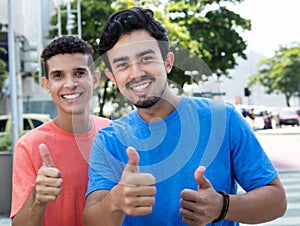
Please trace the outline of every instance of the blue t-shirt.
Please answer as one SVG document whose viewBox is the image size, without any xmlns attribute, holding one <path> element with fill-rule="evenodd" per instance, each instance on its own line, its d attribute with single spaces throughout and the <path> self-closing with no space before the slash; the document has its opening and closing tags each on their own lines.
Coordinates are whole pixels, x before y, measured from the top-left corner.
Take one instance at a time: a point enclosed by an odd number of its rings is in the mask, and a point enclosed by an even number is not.
<svg viewBox="0 0 300 226">
<path fill-rule="evenodd" d="M 203 98 L 182 98 L 178 106 L 170 115 L 162 120 L 150 123 L 146 122 L 139 116 L 138 112 L 134 111 L 123 117 L 113 122 L 110 126 L 100 130 L 94 141 L 90 157 L 89 180 L 87 195 L 96 190 L 109 190 L 119 182 L 125 165 L 128 161 L 126 150 L 128 146 L 135 147 L 140 156 L 139 168 L 141 172 L 151 173 L 156 179 L 156 189 L 155 202 L 152 213 L 146 216 L 140 216 L 136 217 L 126 216 L 123 225 L 163 225 L 170 226 L 187 225 L 182 222 L 179 212 L 180 207 L 179 203 L 181 191 L 186 188 L 197 190 L 198 186 L 194 178 L 194 172 L 201 165 L 207 167 L 205 175 L 210 181 L 216 191 L 223 190 L 231 194 L 237 194 L 237 182 L 246 192 L 267 184 L 277 177 L 277 172 L 263 150 L 254 134 L 252 129 L 232 105 L 213 101 Z M 224 220 L 214 225 L 237 225 L 239 224 Z"/>
</svg>

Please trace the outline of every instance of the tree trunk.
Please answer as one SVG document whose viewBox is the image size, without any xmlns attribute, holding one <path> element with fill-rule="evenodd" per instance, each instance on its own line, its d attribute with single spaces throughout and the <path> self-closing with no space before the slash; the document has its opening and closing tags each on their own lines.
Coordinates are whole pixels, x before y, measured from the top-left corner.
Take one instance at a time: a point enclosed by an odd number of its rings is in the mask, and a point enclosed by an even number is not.
<svg viewBox="0 0 300 226">
<path fill-rule="evenodd" d="M 103 110 L 105 103 L 107 94 L 107 90 L 109 79 L 108 78 L 104 84 L 103 90 L 104 88 L 103 96 L 101 97 L 100 93 L 98 94 L 99 108 L 99 116 L 103 117 L 104 116 L 103 114 Z M 101 99 L 102 97 L 102 101 Z"/>
<path fill-rule="evenodd" d="M 289 101 L 291 96 L 289 95 L 285 95 L 286 101 L 287 108 L 288 107 L 290 107 L 290 102 Z"/>
</svg>

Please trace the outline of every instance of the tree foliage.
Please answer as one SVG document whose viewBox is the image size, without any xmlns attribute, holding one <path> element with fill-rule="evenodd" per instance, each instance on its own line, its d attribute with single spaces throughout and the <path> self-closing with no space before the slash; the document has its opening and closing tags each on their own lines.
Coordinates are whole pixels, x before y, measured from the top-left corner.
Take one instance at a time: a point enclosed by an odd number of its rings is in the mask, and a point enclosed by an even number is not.
<svg viewBox="0 0 300 226">
<path fill-rule="evenodd" d="M 182 46 L 189 49 L 203 60 L 208 65 L 212 72 L 217 75 L 218 78 L 223 75 L 228 76 L 228 69 L 233 69 L 237 64 L 236 59 L 237 55 L 245 59 L 247 58 L 244 52 L 247 46 L 244 40 L 237 31 L 251 30 L 251 24 L 249 20 L 243 18 L 220 3 L 238 3 L 242 1 L 238 0 L 225 1 L 215 0 L 205 0 L 199 1 L 181 0 L 179 1 L 172 1 L 168 5 L 167 10 L 170 15 L 171 24 L 178 24 L 186 29 L 190 36 L 190 40 L 183 42 L 179 39 L 175 39 L 173 35 L 171 40 L 174 40 Z"/>
<path fill-rule="evenodd" d="M 258 63 L 259 69 L 258 73 L 254 74 L 249 77 L 249 86 L 253 85 L 257 83 L 262 85 L 262 86 L 266 87 L 266 93 L 268 94 L 281 92 L 285 97 L 287 106 L 290 107 L 290 98 L 294 95 L 299 94 L 300 76 L 300 42 L 296 42 L 286 46 L 280 46 L 273 57 L 265 59 Z"/>
<path fill-rule="evenodd" d="M 4 85 L 4 80 L 7 79 L 8 75 L 7 66 L 7 62 L 6 64 L 5 60 L 0 57 L 0 99 L 2 96 L 2 89 Z M 7 52 L 5 48 L 0 47 L 0 56 L 4 56 L 7 55 Z M 3 24 L 0 23 L 0 32 L 2 32 L 2 30 L 7 28 L 7 25 Z"/>
<path fill-rule="evenodd" d="M 195 82 L 202 81 L 202 75 L 209 76 L 213 74 L 219 77 L 224 76 L 228 76 L 228 70 L 233 68 L 237 65 L 235 57 L 239 56 L 246 59 L 244 52 L 246 48 L 246 43 L 238 31 L 242 32 L 251 29 L 250 21 L 241 17 L 237 14 L 227 8 L 224 4 L 234 4 L 242 2 L 244 0 L 196 0 L 161 1 L 147 0 L 140 1 L 134 0 L 119 0 L 111 1 L 81 0 L 82 38 L 90 42 L 96 49 L 96 44 L 105 22 L 111 13 L 119 10 L 136 6 L 150 8 L 155 12 L 155 16 L 167 29 L 176 61 L 174 68 L 169 76 L 169 80 L 181 88 L 186 83 L 190 83 L 191 79 L 183 73 L 187 70 L 191 71 L 195 70 L 199 72 L 198 76 L 192 77 Z M 111 100 L 115 102 L 118 97 L 117 92 L 106 79 L 104 75 L 102 77 L 99 95 L 102 99 L 98 102 L 103 106 L 106 101 Z M 49 37 L 53 37 L 57 35 L 57 28 L 49 32 Z M 62 28 L 65 33 L 65 21 L 66 15 L 62 15 Z M 53 16 L 51 20 L 52 25 L 57 25 L 57 16 Z M 95 59 L 100 57 L 95 53 Z M 72 6 L 75 7 L 75 1 Z"/>
</svg>

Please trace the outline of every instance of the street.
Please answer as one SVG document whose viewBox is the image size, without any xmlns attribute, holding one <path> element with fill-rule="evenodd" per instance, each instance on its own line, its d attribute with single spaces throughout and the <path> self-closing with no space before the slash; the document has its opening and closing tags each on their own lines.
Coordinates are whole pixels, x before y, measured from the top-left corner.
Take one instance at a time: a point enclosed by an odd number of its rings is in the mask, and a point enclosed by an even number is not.
<svg viewBox="0 0 300 226">
<path fill-rule="evenodd" d="M 283 171 L 281 172 L 280 173 L 280 178 L 285 188 L 287 195 L 288 205 L 287 210 L 284 216 L 280 218 L 270 222 L 261 224 L 257 224 L 255 225 L 264 226 L 299 226 L 300 224 L 300 171 Z M 249 224 L 240 224 L 241 226 L 245 226 Z M 241 189 L 240 192 L 242 192 Z"/>
<path fill-rule="evenodd" d="M 288 202 L 288 207 L 286 212 L 284 216 L 271 222 L 266 223 L 262 224 L 256 224 L 262 226 L 300 226 L 300 127 L 296 127 L 286 126 L 287 127 L 278 128 L 267 130 L 257 130 L 256 132 L 258 139 L 275 166 L 280 172 L 279 176 L 285 188 L 287 196 Z M 241 226 L 245 226 L 249 224 L 241 224 Z M 242 192 L 241 190 L 238 192 Z"/>
<path fill-rule="evenodd" d="M 287 170 L 300 170 L 300 127 L 295 127 L 287 126 L 285 127 L 266 130 L 259 130 L 255 132 L 259 140 L 265 151 L 274 164 L 280 171 Z"/>
</svg>

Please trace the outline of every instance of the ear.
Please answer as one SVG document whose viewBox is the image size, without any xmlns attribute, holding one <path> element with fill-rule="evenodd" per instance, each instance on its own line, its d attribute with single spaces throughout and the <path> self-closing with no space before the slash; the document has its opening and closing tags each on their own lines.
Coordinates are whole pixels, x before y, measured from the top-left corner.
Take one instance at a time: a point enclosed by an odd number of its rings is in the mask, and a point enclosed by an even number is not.
<svg viewBox="0 0 300 226">
<path fill-rule="evenodd" d="M 104 72 L 107 78 L 111 80 L 114 85 L 116 85 L 115 77 L 114 77 L 112 72 L 107 68 L 104 70 Z"/>
<path fill-rule="evenodd" d="M 100 72 L 98 71 L 94 71 L 93 74 L 93 87 L 94 89 L 98 87 L 101 76 Z"/>
<path fill-rule="evenodd" d="M 170 73 L 173 67 L 174 61 L 174 54 L 173 52 L 169 52 L 166 56 L 164 61 L 165 65 L 165 66 L 167 73 Z"/>
<path fill-rule="evenodd" d="M 47 93 L 50 93 L 49 82 L 49 81 L 46 77 L 42 77 L 41 79 L 44 89 Z"/>
</svg>

